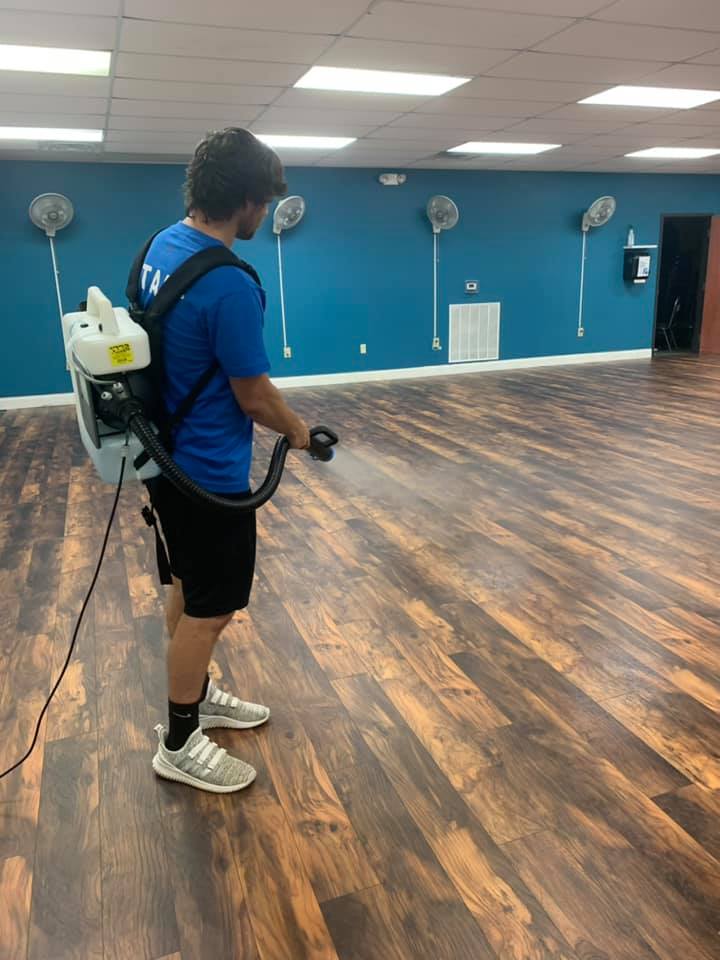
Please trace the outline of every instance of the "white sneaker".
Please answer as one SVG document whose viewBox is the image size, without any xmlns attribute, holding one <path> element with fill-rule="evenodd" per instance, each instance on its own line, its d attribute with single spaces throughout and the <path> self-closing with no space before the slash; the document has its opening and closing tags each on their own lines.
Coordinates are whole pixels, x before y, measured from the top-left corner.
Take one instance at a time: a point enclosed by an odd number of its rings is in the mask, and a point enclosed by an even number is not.
<svg viewBox="0 0 720 960">
<path fill-rule="evenodd" d="M 152 762 L 153 769 L 158 776 L 186 784 L 212 793 L 228 793 L 241 790 L 249 786 L 256 778 L 256 771 L 252 766 L 237 758 L 233 757 L 206 736 L 199 726 L 190 736 L 182 748 L 176 751 L 169 751 L 165 745 L 166 728 L 161 724 L 155 726 L 159 741 L 158 748 Z"/>
<path fill-rule="evenodd" d="M 205 698 L 199 705 L 199 718 L 200 726 L 204 729 L 219 727 L 238 729 L 247 729 L 256 727 L 266 722 L 271 714 L 269 708 L 258 704 L 243 701 L 227 692 L 220 690 L 210 678 Z"/>
</svg>

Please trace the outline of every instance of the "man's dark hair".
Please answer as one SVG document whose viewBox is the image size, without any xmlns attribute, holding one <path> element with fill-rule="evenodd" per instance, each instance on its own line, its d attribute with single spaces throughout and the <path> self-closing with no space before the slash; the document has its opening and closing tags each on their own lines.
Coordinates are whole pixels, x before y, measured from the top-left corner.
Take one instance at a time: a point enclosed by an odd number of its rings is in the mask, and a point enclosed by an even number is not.
<svg viewBox="0 0 720 960">
<path fill-rule="evenodd" d="M 186 179 L 183 188 L 186 212 L 197 211 L 212 221 L 226 221 L 240 208 L 245 206 L 248 201 L 260 205 L 286 193 L 287 187 L 281 162 L 276 153 L 244 129 L 231 127 L 220 131 L 209 133 L 198 145 L 186 172 Z"/>
</svg>

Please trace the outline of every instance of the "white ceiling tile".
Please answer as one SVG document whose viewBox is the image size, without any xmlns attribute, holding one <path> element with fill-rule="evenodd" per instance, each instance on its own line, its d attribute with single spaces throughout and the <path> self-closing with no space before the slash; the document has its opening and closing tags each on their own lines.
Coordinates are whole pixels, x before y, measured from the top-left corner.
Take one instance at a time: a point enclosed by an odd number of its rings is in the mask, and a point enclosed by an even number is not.
<svg viewBox="0 0 720 960">
<path fill-rule="evenodd" d="M 96 98 L 64 97 L 58 96 L 14 95 L 0 93 L 0 109 L 13 112 L 29 114 L 34 113 L 64 113 L 105 115 L 107 103 L 106 99 Z"/>
<path fill-rule="evenodd" d="M 389 125 L 395 128 L 401 127 L 434 130 L 474 131 L 487 130 L 498 130 L 518 122 L 518 118 L 514 117 L 491 116 L 443 115 L 413 113 L 402 116 Z"/>
<path fill-rule="evenodd" d="M 181 143 L 195 145 L 202 139 L 203 134 L 193 132 L 153 130 L 144 129 L 139 127 L 135 129 L 120 130 L 116 129 L 108 129 L 105 140 L 109 143 L 125 143 L 152 142 L 158 144 L 176 144 Z"/>
<path fill-rule="evenodd" d="M 643 81 L 644 85 L 658 86 L 681 87 L 700 89 L 720 90 L 720 66 L 689 64 L 675 64 L 665 69 L 647 75 Z"/>
<path fill-rule="evenodd" d="M 134 79 L 175 80 L 194 83 L 255 84 L 271 86 L 284 86 L 295 83 L 307 69 L 306 65 L 213 59 L 189 56 L 161 56 L 153 54 L 119 53 L 116 64 L 116 77 Z"/>
<path fill-rule="evenodd" d="M 542 155 L 513 159 L 508 162 L 505 168 L 510 171 L 543 171 L 547 172 L 560 171 L 569 171 L 574 169 L 579 161 L 571 159 L 564 159 L 559 156 L 554 156 L 560 152 L 556 151 L 546 157 Z"/>
<path fill-rule="evenodd" d="M 543 119 L 550 121 L 562 119 L 592 122 L 603 120 L 616 123 L 617 125 L 662 120 L 686 111 L 669 110 L 654 108 L 611 106 L 595 104 L 575 104 L 564 106 L 543 115 Z"/>
<path fill-rule="evenodd" d="M 621 28 L 614 24 L 587 20 L 576 24 L 538 46 L 539 50 L 556 53 L 573 54 L 591 57 L 606 57 L 609 53 L 618 58 L 675 62 L 699 55 L 715 47 L 716 41 L 710 35 L 693 31 L 644 26 L 625 25 Z"/>
<path fill-rule="evenodd" d="M 429 113 L 479 116 L 483 115 L 527 118 L 546 113 L 563 105 L 556 103 L 526 100 L 509 100 L 451 97 L 438 97 L 427 101 L 416 108 L 415 113 Z"/>
<path fill-rule="evenodd" d="M 255 104 L 262 105 L 271 103 L 282 91 L 282 87 L 266 87 L 257 85 L 239 86 L 205 83 L 199 84 L 182 82 L 116 79 L 113 86 L 113 97 L 118 98 L 143 100 L 147 99 L 202 102 L 209 104 Z"/>
<path fill-rule="evenodd" d="M 297 149 L 284 148 L 276 150 L 284 166 L 294 166 L 294 167 L 314 165 L 320 160 L 327 156 L 332 156 L 336 151 Z M 292 187 L 292 181 L 290 178 L 289 183 L 291 189 Z"/>
<path fill-rule="evenodd" d="M 596 18 L 621 23 L 640 24 L 701 30 L 720 31 L 720 4 L 715 0 L 643 0 L 619 0 L 595 14 Z"/>
<path fill-rule="evenodd" d="M 0 93 L 18 93 L 22 94 L 68 96 L 102 98 L 108 96 L 110 88 L 110 77 L 85 77 L 56 74 L 4 71 L 0 71 Z"/>
<path fill-rule="evenodd" d="M 646 158 L 632 158 L 620 157 L 608 160 L 592 161 L 578 165 L 582 171 L 591 172 L 611 172 L 634 173 L 652 172 L 658 168 L 661 164 L 659 161 Z"/>
<path fill-rule="evenodd" d="M 143 132 L 162 131 L 180 133 L 190 133 L 199 137 L 203 136 L 208 130 L 215 130 L 234 125 L 233 121 L 227 117 L 165 117 L 110 115 L 108 126 L 108 130 L 129 130 Z"/>
<path fill-rule="evenodd" d="M 25 112 L 20 113 L 1 107 L 0 112 L 0 125 L 15 126 L 52 127 L 59 128 L 104 129 L 105 117 L 104 113 L 100 114 L 66 114 L 54 112 L 48 113 L 37 112 L 29 113 Z"/>
<path fill-rule="evenodd" d="M 322 111 L 332 115 L 327 118 L 315 118 L 309 119 L 295 111 L 275 111 L 271 110 L 266 111 L 252 125 L 253 132 L 271 134 L 334 136 L 357 137 L 367 135 L 376 125 L 369 125 L 353 119 L 350 115 L 333 116 L 331 111 Z"/>
<path fill-rule="evenodd" d="M 705 147 L 713 149 L 720 149 L 720 129 L 713 134 L 700 137 L 689 138 L 675 141 L 679 145 L 681 144 L 685 146 L 702 148 Z"/>
<path fill-rule="evenodd" d="M 274 132 L 290 132 L 287 125 L 292 123 L 294 130 L 299 125 L 307 127 L 306 133 L 312 133 L 316 127 L 345 126 L 349 124 L 372 127 L 388 123 L 399 115 L 382 111 L 339 109 L 280 108 L 272 106 L 262 115 L 263 131 L 268 133 L 270 127 L 276 128 Z"/>
<path fill-rule="evenodd" d="M 125 0 L 125 16 L 130 18 L 216 26 L 235 27 L 245 30 L 274 30 L 280 27 L 287 32 L 340 34 L 367 10 L 369 0 L 305 0 L 301 3 L 290 0 L 263 0 L 262 4 L 249 0 L 203 0 L 202 4 L 194 0 L 153 0 L 152 5 L 143 0 Z"/>
<path fill-rule="evenodd" d="M 504 79 L 492 77 L 480 77 L 457 89 L 457 96 L 497 99 L 533 100 L 560 103 L 575 103 L 579 100 L 606 89 L 606 85 L 583 83 L 571 83 L 515 79 Z M 452 92 L 448 96 L 452 97 L 456 94 Z"/>
<path fill-rule="evenodd" d="M 478 47 L 460 46 L 449 47 L 445 44 L 371 40 L 351 37 L 342 37 L 317 60 L 320 65 L 369 69 L 390 69 L 414 72 L 447 73 L 452 75 L 473 76 L 483 72 L 513 55 L 514 51 L 499 49 L 483 49 Z"/>
<path fill-rule="evenodd" d="M 693 59 L 691 62 L 695 63 L 715 65 L 720 65 L 720 46 L 719 48 Z"/>
<path fill-rule="evenodd" d="M 176 143 L 155 142 L 139 137 L 136 141 L 120 142 L 106 142 L 104 146 L 104 152 L 108 153 L 149 154 L 163 154 L 176 156 L 181 155 L 188 159 L 194 146 L 191 142 L 180 141 Z"/>
<path fill-rule="evenodd" d="M 441 170 L 468 171 L 483 169 L 491 170 L 502 169 L 505 164 L 503 158 L 495 158 L 487 160 L 466 160 L 460 161 L 452 157 L 440 157 L 434 158 L 422 159 L 410 165 L 410 169 L 416 169 L 431 170 L 436 169 Z"/>
<path fill-rule="evenodd" d="M 675 111 L 669 114 L 665 114 L 660 117 L 658 121 L 682 127 L 691 126 L 695 127 L 702 126 L 706 128 L 720 127 L 720 110 L 712 111 L 695 109 L 691 110 Z"/>
<path fill-rule="evenodd" d="M 447 8 L 429 5 L 382 0 L 348 32 L 352 36 L 388 40 L 408 40 L 467 46 L 469 38 L 477 38 L 477 46 L 488 48 L 523 49 L 547 38 L 571 23 L 568 19 L 556 17 L 530 16 L 519 14 L 507 14 L 496 11 L 481 11 L 453 7 L 450 14 Z"/>
<path fill-rule="evenodd" d="M 414 159 L 438 152 L 432 148 L 425 147 L 420 149 L 414 148 L 401 141 L 391 144 L 387 142 L 363 138 L 355 143 L 343 148 L 341 154 L 343 158 L 354 157 L 373 157 L 383 164 L 398 162 L 397 158 Z"/>
<path fill-rule="evenodd" d="M 679 162 L 668 163 L 657 168 L 652 172 L 667 174 L 683 174 L 708 175 L 712 174 L 716 175 L 720 173 L 720 165 L 711 162 L 701 161 Z"/>
<path fill-rule="evenodd" d="M 584 134 L 588 137 L 594 133 L 611 132 L 626 127 L 627 124 L 619 120 L 608 120 L 600 118 L 590 119 L 586 121 L 562 119 L 553 119 L 553 115 L 547 115 L 542 117 L 528 120 L 523 122 L 514 128 L 518 132 L 534 132 L 545 134 L 552 132 L 559 134 Z"/>
<path fill-rule="evenodd" d="M 398 127 L 397 126 L 378 128 L 369 133 L 369 139 L 385 140 L 393 143 L 409 141 L 416 146 L 421 145 L 426 146 L 430 150 L 434 149 L 441 150 L 455 145 L 460 142 L 458 131 L 452 131 Z M 464 140 L 468 140 L 469 136 L 465 135 Z M 467 134 L 468 130 L 461 133 Z"/>
<path fill-rule="evenodd" d="M 426 99 L 413 96 L 356 93 L 318 90 L 298 89 L 291 88 L 285 91 L 274 103 L 276 107 L 306 109 L 337 109 L 363 110 L 392 113 L 396 115 L 414 109 Z M 442 97 L 433 97 L 432 101 L 440 101 Z"/>
<path fill-rule="evenodd" d="M 119 13 L 120 0 L 0 0 L 0 10 L 20 10 L 34 12 L 62 14 L 83 14 L 114 17 Z"/>
<path fill-rule="evenodd" d="M 385 139 L 374 137 L 359 138 L 356 144 L 349 145 L 348 150 L 363 150 L 368 153 L 372 152 L 384 161 L 387 154 L 411 153 L 423 156 L 433 152 L 437 152 L 437 141 L 432 139 L 430 143 L 423 139 L 413 140 L 402 138 Z"/>
<path fill-rule="evenodd" d="M 396 158 L 385 163 L 380 163 L 374 158 L 370 156 L 364 157 L 345 157 L 345 150 L 335 154 L 331 154 L 316 163 L 317 167 L 338 167 L 374 170 L 373 179 L 382 172 L 390 172 L 405 171 L 415 164 L 420 158 L 400 155 Z"/>
<path fill-rule="evenodd" d="M 657 144 L 658 139 L 662 141 L 668 138 L 687 138 L 695 136 L 708 136 L 710 128 L 708 126 L 699 124 L 695 126 L 689 124 L 651 123 L 647 123 L 630 128 L 639 134 L 653 136 Z M 658 143 L 658 145 L 665 145 L 665 143 Z"/>
<path fill-rule="evenodd" d="M 22 12 L 10 10 L 0 10 L 0 37 L 3 43 L 27 45 L 44 45 L 60 47 L 109 50 L 113 48 L 115 36 L 116 22 L 115 17 L 87 16 L 71 16 L 38 12 Z"/>
<path fill-rule="evenodd" d="M 583 140 L 581 145 L 584 149 L 594 147 L 600 149 L 611 151 L 616 154 L 657 145 L 657 138 L 654 134 L 643 132 L 641 127 L 632 127 L 619 133 L 611 134 L 602 134 Z M 666 139 L 663 145 L 673 145 L 679 141 L 678 137 Z"/>
<path fill-rule="evenodd" d="M 658 65 L 644 61 L 636 61 L 606 58 L 598 56 L 575 56 L 545 53 L 525 52 L 488 71 L 488 75 L 521 79 L 559 81 L 577 81 L 608 84 L 614 85 L 633 82 L 657 69 Z"/>
<path fill-rule="evenodd" d="M 311 64 L 333 41 L 334 37 L 311 34 L 294 34 L 283 32 L 255 31 L 124 19 L 122 27 L 120 49 L 129 52 L 202 57 L 210 58 Z"/>
<path fill-rule="evenodd" d="M 192 102 L 186 102 L 139 100 L 117 99 L 113 98 L 111 106 L 111 114 L 115 116 L 141 116 L 165 118 L 171 116 L 183 118 L 205 118 L 209 113 L 207 104 Z M 259 113 L 262 107 L 244 106 L 234 107 L 227 105 L 222 112 L 227 114 L 229 123 L 239 125 L 250 123 Z"/>
<path fill-rule="evenodd" d="M 460 5 L 471 8 L 500 10 L 504 13 L 516 13 L 552 15 L 567 17 L 583 17 L 593 13 L 604 6 L 603 0 L 462 0 L 462 4 L 457 0 L 432 0 L 433 4 L 444 6 L 456 6 Z M 417 3 L 426 2 L 426 0 L 406 0 L 406 2 Z"/>
</svg>

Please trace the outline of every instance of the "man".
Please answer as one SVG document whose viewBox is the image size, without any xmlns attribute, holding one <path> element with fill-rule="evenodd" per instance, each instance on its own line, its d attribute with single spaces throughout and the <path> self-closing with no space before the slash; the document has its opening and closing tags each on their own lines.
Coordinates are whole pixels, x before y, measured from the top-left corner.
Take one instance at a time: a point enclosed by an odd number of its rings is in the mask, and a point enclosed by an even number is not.
<svg viewBox="0 0 720 960">
<path fill-rule="evenodd" d="M 159 742 L 152 766 L 158 775 L 219 794 L 243 789 L 255 779 L 255 769 L 217 746 L 203 731 L 211 727 L 250 728 L 266 722 L 270 710 L 219 690 L 207 674 L 213 648 L 235 612 L 247 607 L 254 573 L 256 534 L 255 513 L 234 513 L 202 508 L 182 495 L 168 480 L 153 480 L 153 501 L 159 515 L 169 552 L 174 583 L 167 601 L 169 727 L 157 726 Z M 288 406 L 268 378 L 269 362 L 263 345 L 264 292 L 246 272 L 232 265 L 213 269 L 193 285 L 164 319 L 165 406 L 170 414 L 216 359 L 220 367 L 174 435 L 173 459 L 203 488 L 234 498 L 248 493 L 254 421 L 286 436 L 295 450 L 309 447 L 308 427 Z M 228 128 L 201 141 L 189 166 L 184 187 L 186 218 L 158 234 L 149 248 L 141 274 L 141 304 L 144 309 L 167 277 L 192 255 L 216 243 L 231 247 L 236 239 L 250 240 L 265 218 L 270 200 L 287 192 L 282 166 L 276 154 L 243 129 Z"/>
</svg>

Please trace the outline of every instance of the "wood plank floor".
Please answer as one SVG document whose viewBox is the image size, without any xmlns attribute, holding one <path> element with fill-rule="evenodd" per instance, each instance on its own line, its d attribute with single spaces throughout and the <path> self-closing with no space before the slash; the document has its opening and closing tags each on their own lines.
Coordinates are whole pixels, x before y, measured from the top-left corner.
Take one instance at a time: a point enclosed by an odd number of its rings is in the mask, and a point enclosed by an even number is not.
<svg viewBox="0 0 720 960">
<path fill-rule="evenodd" d="M 267 727 L 249 733 L 218 732 L 217 739 L 258 767 L 258 781 L 243 794 L 219 798 L 156 779 L 149 764 L 166 699 L 162 603 L 136 485 L 126 488 L 108 555 L 69 673 L 49 711 L 37 749 L 21 771 L 0 782 L 0 959 L 13 960 L 716 960 L 720 955 L 720 442 L 720 360 L 672 359 L 293 392 L 293 401 L 309 419 L 337 427 L 343 450 L 329 467 L 294 456 L 278 496 L 260 513 L 261 551 L 251 614 L 233 622 L 213 662 L 214 676 L 274 711 Z M 114 491 L 97 483 L 80 448 L 70 408 L 0 414 L 0 770 L 22 753 L 63 657 L 92 570 Z M 263 436 L 256 459 L 261 473 L 270 443 Z"/>
</svg>

